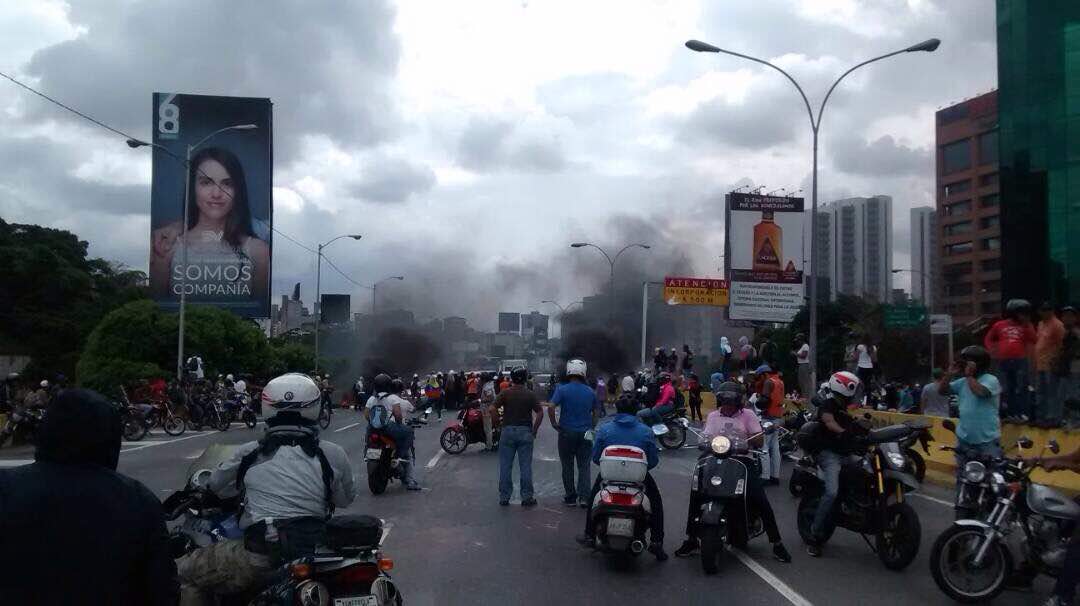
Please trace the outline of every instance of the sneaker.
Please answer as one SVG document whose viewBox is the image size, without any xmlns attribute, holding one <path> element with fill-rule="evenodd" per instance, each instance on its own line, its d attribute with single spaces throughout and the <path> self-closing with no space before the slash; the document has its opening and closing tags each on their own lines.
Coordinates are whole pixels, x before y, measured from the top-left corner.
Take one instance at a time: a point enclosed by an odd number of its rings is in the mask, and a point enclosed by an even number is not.
<svg viewBox="0 0 1080 606">
<path fill-rule="evenodd" d="M 521 503 L 522 507 L 533 507 L 538 504 L 535 498 L 529 498 L 527 499 L 523 499 Z"/>
<path fill-rule="evenodd" d="M 580 545 L 587 548 L 595 548 L 596 544 L 595 541 L 595 537 L 586 534 L 582 534 L 575 537 L 575 541 Z"/>
<path fill-rule="evenodd" d="M 684 558 L 692 556 L 700 547 L 699 543 L 696 539 L 688 538 L 682 544 L 675 552 L 676 557 Z"/>
<path fill-rule="evenodd" d="M 663 549 L 661 542 L 651 542 L 648 548 L 648 551 L 653 554 L 658 562 L 662 562 L 667 561 L 669 556 Z"/>
<path fill-rule="evenodd" d="M 422 489 L 420 485 L 416 482 L 413 482 L 406 485 L 406 489 L 410 491 L 421 491 Z"/>
<path fill-rule="evenodd" d="M 821 557 L 822 553 L 822 549 L 820 545 L 814 544 L 807 544 L 806 549 L 807 553 L 812 557 Z"/>
<path fill-rule="evenodd" d="M 509 500 L 500 500 L 499 503 L 500 506 L 508 506 L 509 504 Z"/>
<path fill-rule="evenodd" d="M 568 507 L 572 507 L 576 506 L 577 502 L 576 496 L 565 496 L 564 499 L 564 505 Z"/>
<path fill-rule="evenodd" d="M 789 563 L 792 561 L 792 557 L 781 541 L 773 544 L 773 555 L 775 559 L 783 563 Z"/>
</svg>

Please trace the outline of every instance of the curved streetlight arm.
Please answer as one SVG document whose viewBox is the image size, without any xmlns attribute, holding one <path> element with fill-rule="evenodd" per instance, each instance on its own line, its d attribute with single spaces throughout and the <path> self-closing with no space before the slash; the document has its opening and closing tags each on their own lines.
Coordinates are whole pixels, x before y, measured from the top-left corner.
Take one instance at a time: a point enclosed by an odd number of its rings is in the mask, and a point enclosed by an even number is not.
<svg viewBox="0 0 1080 606">
<path fill-rule="evenodd" d="M 590 243 L 578 243 L 577 247 L 591 247 L 599 251 L 612 266 L 614 264 L 614 260 L 610 257 L 606 251 L 600 247 L 594 244 Z"/>
<path fill-rule="evenodd" d="M 629 249 L 637 247 L 648 250 L 652 247 L 646 244 L 638 243 L 633 243 L 635 244 L 630 244 L 621 249 L 613 258 L 611 261 L 612 263 L 619 258 L 618 257 Z"/>
<path fill-rule="evenodd" d="M 555 301 L 551 300 L 544 300 L 540 302 L 543 304 L 550 304 L 554 305 L 559 308 L 561 313 L 565 313 L 565 309 L 562 305 Z"/>
<path fill-rule="evenodd" d="M 239 125 L 235 125 L 224 127 L 210 133 L 193 145 L 188 147 L 193 150 L 199 147 L 208 140 L 221 133 L 232 130 L 254 130 L 258 128 L 256 124 L 243 124 Z"/>
<path fill-rule="evenodd" d="M 814 127 L 816 131 L 820 126 L 824 109 L 828 100 L 833 92 L 843 79 L 850 74 L 860 68 L 867 65 L 896 55 L 905 53 L 911 51 L 908 49 L 897 50 L 859 63 L 850 68 L 838 77 L 834 83 L 829 88 L 820 105 Z"/>
<path fill-rule="evenodd" d="M 323 244 L 319 244 L 318 249 L 319 247 L 320 251 L 328 246 L 332 243 L 340 239 L 345 238 L 351 238 L 355 240 L 361 239 L 361 235 L 351 234 L 344 234 L 336 237 Z"/>
</svg>

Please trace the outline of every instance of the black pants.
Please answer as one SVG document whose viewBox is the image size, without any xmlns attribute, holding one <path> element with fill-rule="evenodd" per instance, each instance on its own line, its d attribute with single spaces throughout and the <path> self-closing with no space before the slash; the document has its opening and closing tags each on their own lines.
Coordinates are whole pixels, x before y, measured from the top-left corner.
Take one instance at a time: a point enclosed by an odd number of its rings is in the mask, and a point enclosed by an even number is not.
<svg viewBox="0 0 1080 606">
<path fill-rule="evenodd" d="M 1054 594 L 1065 603 L 1071 603 L 1075 594 L 1077 585 L 1080 580 L 1080 525 L 1077 525 L 1066 551 L 1066 556 L 1062 571 L 1055 584 Z"/>
<path fill-rule="evenodd" d="M 755 510 L 761 518 L 766 535 L 771 543 L 776 543 L 782 541 L 777 525 L 775 515 L 757 473 L 750 472 L 748 480 L 746 497 L 749 506 Z M 687 537 L 698 537 L 699 516 L 702 508 L 707 499 L 696 490 L 692 490 L 688 507 L 686 530 Z"/>
<path fill-rule="evenodd" d="M 689 406 L 691 413 L 691 420 L 703 421 L 701 409 L 702 402 L 700 398 L 693 398 L 693 397 L 689 399 Z"/>
<path fill-rule="evenodd" d="M 644 487 L 645 495 L 649 500 L 651 508 L 650 516 L 651 534 L 651 543 L 662 543 L 664 538 L 664 523 L 663 502 L 658 488 L 651 474 L 647 474 L 644 481 Z M 593 486 L 589 499 L 590 506 L 586 512 L 586 519 L 585 534 L 590 537 L 595 536 L 594 526 L 592 516 L 592 505 L 601 488 L 601 478 L 598 474 Z"/>
</svg>

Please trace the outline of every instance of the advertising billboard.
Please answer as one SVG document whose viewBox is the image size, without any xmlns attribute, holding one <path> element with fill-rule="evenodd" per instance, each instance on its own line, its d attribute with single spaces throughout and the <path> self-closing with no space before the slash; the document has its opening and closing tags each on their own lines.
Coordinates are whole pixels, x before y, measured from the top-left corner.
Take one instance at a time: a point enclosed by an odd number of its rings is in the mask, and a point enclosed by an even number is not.
<svg viewBox="0 0 1080 606">
<path fill-rule="evenodd" d="M 728 281 L 704 278 L 664 277 L 664 301 L 669 305 L 691 305 L 723 307 L 729 305 L 729 298 Z"/>
<path fill-rule="evenodd" d="M 247 318 L 269 317 L 270 307 L 272 232 L 272 107 L 269 99 L 223 97 L 165 93 L 153 94 L 153 150 L 151 204 L 150 287 L 154 300 L 167 309 L 177 309 L 182 291 L 188 302 L 218 306 Z M 185 207 L 187 232 L 184 236 Z"/>
<path fill-rule="evenodd" d="M 726 196 L 726 222 L 725 255 L 730 290 L 729 315 L 730 319 L 778 322 L 790 322 L 804 303 L 803 256 L 804 216 L 804 202 L 802 198 L 769 196 L 746 193 L 731 193 Z"/>
</svg>

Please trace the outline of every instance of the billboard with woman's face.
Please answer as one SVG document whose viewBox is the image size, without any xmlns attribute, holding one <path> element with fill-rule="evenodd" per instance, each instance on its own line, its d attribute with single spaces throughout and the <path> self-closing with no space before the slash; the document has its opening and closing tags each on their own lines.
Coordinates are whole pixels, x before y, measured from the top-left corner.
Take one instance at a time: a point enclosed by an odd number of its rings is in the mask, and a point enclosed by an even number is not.
<svg viewBox="0 0 1080 606">
<path fill-rule="evenodd" d="M 220 306 L 247 318 L 269 317 L 272 231 L 272 107 L 269 99 L 224 97 L 164 93 L 154 93 L 153 164 L 151 212 L 150 287 L 156 301 L 166 308 L 176 309 L 184 292 L 188 303 Z"/>
</svg>

